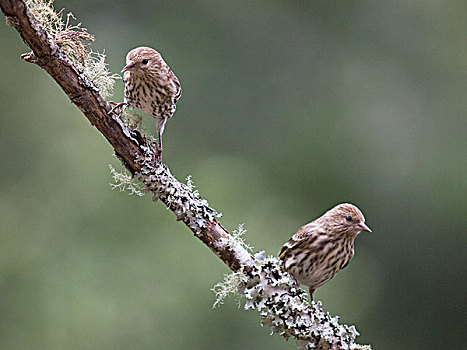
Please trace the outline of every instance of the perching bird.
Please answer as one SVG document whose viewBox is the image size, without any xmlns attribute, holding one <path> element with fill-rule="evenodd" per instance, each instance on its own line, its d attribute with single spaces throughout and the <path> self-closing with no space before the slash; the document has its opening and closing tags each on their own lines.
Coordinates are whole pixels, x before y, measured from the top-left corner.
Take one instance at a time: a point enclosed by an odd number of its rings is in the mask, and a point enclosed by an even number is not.
<svg viewBox="0 0 467 350">
<path fill-rule="evenodd" d="M 130 51 L 126 57 L 126 65 L 122 70 L 125 87 L 124 94 L 124 102 L 115 106 L 114 109 L 123 105 L 127 105 L 130 109 L 139 109 L 157 120 L 157 130 L 159 141 L 158 145 L 156 141 L 156 156 L 159 163 L 162 159 L 162 136 L 167 120 L 173 116 L 176 108 L 176 103 L 179 99 L 181 95 L 181 87 L 178 79 L 157 51 L 148 47 L 139 47 Z"/>
<path fill-rule="evenodd" d="M 328 281 L 340 270 L 346 267 L 354 254 L 354 240 L 361 231 L 373 232 L 365 223 L 365 219 L 361 211 L 354 205 L 345 203 L 337 205 L 315 220 L 301 227 L 281 249 L 279 256 L 283 262 L 285 270 L 291 274 L 298 283 L 308 286 L 312 300 L 314 291 Z"/>
</svg>

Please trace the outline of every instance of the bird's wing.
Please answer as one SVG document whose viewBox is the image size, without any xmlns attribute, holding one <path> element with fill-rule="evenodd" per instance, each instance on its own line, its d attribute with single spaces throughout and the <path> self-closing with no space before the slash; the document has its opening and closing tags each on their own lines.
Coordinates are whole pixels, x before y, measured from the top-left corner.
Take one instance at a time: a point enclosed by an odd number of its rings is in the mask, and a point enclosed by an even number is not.
<svg viewBox="0 0 467 350">
<path fill-rule="evenodd" d="M 299 247 L 299 246 L 303 244 L 307 244 L 306 240 L 317 230 L 313 222 L 308 224 L 301 227 L 292 237 L 288 242 L 286 242 L 279 253 L 279 257 L 282 261 L 285 259 L 290 251 L 295 249 Z"/>
<path fill-rule="evenodd" d="M 174 99 L 176 103 L 180 98 L 182 93 L 181 86 L 178 79 L 173 71 L 169 68 L 169 73 L 168 71 L 169 76 L 176 86 L 176 91 Z"/>
<path fill-rule="evenodd" d="M 350 259 L 349 259 L 339 268 L 342 269 L 343 269 L 348 266 L 348 265 L 350 261 Z"/>
<path fill-rule="evenodd" d="M 280 251 L 278 255 L 281 260 L 284 261 L 284 260 L 288 253 L 289 249 L 288 244 L 290 241 L 285 244 L 284 245 Z"/>
</svg>

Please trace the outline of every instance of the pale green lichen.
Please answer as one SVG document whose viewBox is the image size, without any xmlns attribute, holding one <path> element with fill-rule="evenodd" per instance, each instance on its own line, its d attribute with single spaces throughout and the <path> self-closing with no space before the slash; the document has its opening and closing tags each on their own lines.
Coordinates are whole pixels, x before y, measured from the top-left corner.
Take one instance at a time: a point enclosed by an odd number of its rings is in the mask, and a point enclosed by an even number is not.
<svg viewBox="0 0 467 350">
<path fill-rule="evenodd" d="M 244 228 L 244 223 L 238 225 L 237 229 L 232 232 L 231 233 L 227 242 L 227 244 L 235 250 L 237 249 L 235 249 L 237 245 L 239 246 L 248 252 L 252 252 L 253 248 L 253 247 L 246 243 L 242 236 L 248 231 Z"/>
<path fill-rule="evenodd" d="M 240 308 L 241 298 L 241 293 L 239 292 L 244 286 L 248 278 L 242 271 L 224 274 L 224 278 L 222 282 L 217 283 L 211 290 L 215 293 L 215 301 L 213 305 L 213 308 L 224 303 L 224 300 L 229 296 L 235 296 L 237 299 L 238 305 Z"/>
<path fill-rule="evenodd" d="M 144 158 L 136 159 L 141 165 L 141 171 L 134 175 L 145 185 L 147 189 L 153 193 L 153 200 L 155 201 L 159 199 L 163 200 L 167 207 L 175 213 L 178 221 L 183 221 L 195 234 L 199 234 L 207 227 L 209 223 L 215 222 L 217 218 L 219 218 L 223 215 L 210 207 L 207 200 L 200 198 L 198 191 L 192 191 L 189 186 L 178 181 L 170 172 L 166 165 L 160 164 L 154 169 L 154 158 L 155 156 L 153 147 L 148 143 L 139 147 L 145 152 Z"/>
<path fill-rule="evenodd" d="M 294 337 L 298 349 L 335 348 L 346 350 L 357 349 L 362 347 L 355 342 L 355 338 L 359 335 L 354 326 L 350 326 L 338 323 L 338 316 L 333 317 L 323 310 L 321 302 L 308 301 L 307 292 L 295 287 L 295 283 L 289 274 L 283 270 L 280 259 L 272 256 L 266 257 L 263 251 L 254 255 L 254 269 L 243 291 L 246 298 L 245 309 L 254 309 L 260 312 L 262 319 L 262 324 L 270 327 L 272 333 L 277 333 L 286 338 Z"/>
<path fill-rule="evenodd" d="M 111 96 L 116 79 L 120 79 L 120 76 L 109 71 L 105 62 L 105 57 L 104 53 L 88 51 L 89 43 L 84 43 L 94 41 L 95 37 L 84 28 L 81 23 L 73 24 L 77 20 L 71 12 L 67 13 L 65 21 L 63 18 L 63 9 L 57 12 L 53 6 L 53 0 L 26 0 L 25 2 L 30 12 L 45 31 L 47 35 L 60 49 L 60 50 L 76 68 L 84 73 L 94 84 L 97 87 L 104 98 Z"/>
<path fill-rule="evenodd" d="M 118 74 L 110 72 L 107 67 L 105 52 L 103 53 L 95 52 L 91 50 L 89 53 L 89 56 L 85 61 L 83 73 L 87 75 L 90 80 L 95 84 L 100 91 L 100 94 L 105 98 L 112 96 L 114 87 L 116 80 L 121 78 Z"/>
<path fill-rule="evenodd" d="M 198 190 L 194 189 L 196 188 L 192 179 L 192 175 L 188 175 L 186 178 L 186 185 L 195 195 L 199 195 L 199 194 Z"/>
<path fill-rule="evenodd" d="M 31 13 L 40 24 L 47 34 L 49 38 L 53 40 L 59 47 L 62 52 L 76 65 L 81 68 L 85 66 L 85 61 L 90 57 L 86 47 L 90 44 L 85 44 L 84 41 L 95 41 L 94 36 L 87 32 L 87 29 L 82 27 L 81 23 L 73 24 L 70 22 L 76 20 L 71 12 L 66 15 L 66 20 L 63 19 L 63 9 L 57 12 L 53 6 L 53 0 L 26 0 L 25 2 Z"/>
<path fill-rule="evenodd" d="M 142 129 L 142 118 L 139 114 L 131 112 L 127 109 L 125 108 L 124 107 L 120 116 L 121 119 L 127 127 L 132 130 L 137 130 L 144 136 L 146 136 L 146 131 Z"/>
<path fill-rule="evenodd" d="M 136 112 L 132 110 L 126 109 L 128 108 L 123 108 L 121 112 L 120 117 L 124 124 L 131 130 L 135 130 L 139 132 L 148 144 L 153 144 L 156 140 L 153 134 L 149 132 L 146 128 L 143 127 L 142 120 L 142 116 Z"/>
<path fill-rule="evenodd" d="M 369 345 L 362 345 L 356 344 L 351 347 L 351 350 L 372 350 L 371 346 Z"/>
<path fill-rule="evenodd" d="M 117 189 L 121 192 L 128 191 L 129 195 L 135 194 L 138 196 L 144 196 L 144 193 L 142 192 L 139 184 L 134 183 L 133 178 L 129 175 L 119 172 L 114 169 L 112 165 L 109 165 L 110 171 L 115 183 L 109 183 L 112 189 Z"/>
<path fill-rule="evenodd" d="M 265 252 L 259 252 L 254 255 L 254 268 L 248 275 L 241 273 L 234 273 L 224 276 L 224 281 L 217 284 L 214 288 L 216 295 L 215 306 L 222 303 L 227 296 L 232 295 L 242 296 L 246 299 L 244 309 L 254 309 L 258 311 L 262 319 L 262 325 L 271 327 L 271 334 L 277 333 L 287 339 L 291 337 L 295 339 L 295 343 L 300 350 L 319 349 L 366 350 L 371 350 L 371 346 L 358 344 L 354 341 L 359 334 L 354 326 L 339 324 L 337 315 L 333 317 L 323 310 L 321 302 L 308 301 L 308 297 L 306 291 L 297 288 L 290 275 L 284 271 L 278 258 L 270 256 L 266 257 Z"/>
</svg>

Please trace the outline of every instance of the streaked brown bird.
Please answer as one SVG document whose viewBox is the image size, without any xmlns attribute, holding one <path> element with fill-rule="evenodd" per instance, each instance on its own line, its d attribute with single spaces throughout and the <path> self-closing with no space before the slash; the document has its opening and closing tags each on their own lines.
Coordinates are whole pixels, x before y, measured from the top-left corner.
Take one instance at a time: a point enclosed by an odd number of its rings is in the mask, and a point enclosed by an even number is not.
<svg viewBox="0 0 467 350">
<path fill-rule="evenodd" d="M 159 143 L 155 142 L 156 146 L 156 153 L 157 161 L 161 163 L 162 157 L 162 135 L 164 131 L 167 120 L 172 117 L 176 109 L 176 103 L 179 99 L 181 95 L 181 87 L 178 79 L 163 59 L 159 52 L 149 47 L 139 47 L 130 51 L 126 57 L 126 64 L 122 71 L 125 88 L 124 93 L 124 102 L 115 107 L 125 105 L 132 109 L 139 109 L 157 120 L 157 131 Z"/>
<path fill-rule="evenodd" d="M 354 255 L 354 240 L 361 231 L 373 232 L 365 223 L 365 219 L 361 211 L 352 204 L 344 203 L 336 206 L 315 220 L 301 227 L 281 249 L 279 256 L 283 262 L 285 270 L 291 274 L 299 284 L 303 284 L 309 287 L 311 299 L 315 290 L 331 279 L 338 271 L 346 267 Z"/>
</svg>

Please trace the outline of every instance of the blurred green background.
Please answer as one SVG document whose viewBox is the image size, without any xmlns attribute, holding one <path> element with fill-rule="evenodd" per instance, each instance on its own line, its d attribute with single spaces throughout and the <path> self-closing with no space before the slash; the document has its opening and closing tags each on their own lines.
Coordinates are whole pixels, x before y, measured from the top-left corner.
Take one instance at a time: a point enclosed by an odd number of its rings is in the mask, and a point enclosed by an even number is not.
<svg viewBox="0 0 467 350">
<path fill-rule="evenodd" d="M 274 255 L 299 227 L 339 202 L 349 201 L 361 207 L 374 233 L 359 236 L 352 264 L 314 294 L 330 313 L 340 315 L 343 322 L 356 325 L 361 334 L 357 341 L 372 344 L 375 349 L 452 349 L 464 346 L 466 329 L 467 125 L 467 3 L 463 1 L 218 1 L 56 1 L 55 8 L 70 10 L 97 39 L 91 49 L 106 52 L 110 69 L 119 73 L 128 50 L 144 44 L 158 49 L 180 79 L 184 91 L 174 118 L 166 125 L 164 159 L 180 180 L 191 174 L 200 193 L 223 214 L 222 224 L 231 231 L 244 222 L 248 231 L 245 239 L 257 249 Z M 160 203 L 111 190 L 108 163 L 122 169 L 108 144 L 42 69 L 18 59 L 27 49 L 13 29 L 0 24 L 0 165 L 0 348 L 5 350 L 70 349 L 296 349 L 292 341 L 287 342 L 260 326 L 258 313 L 239 310 L 234 299 L 213 311 L 214 295 L 210 290 L 229 270 Z M 122 101 L 123 83 L 118 80 L 113 100 Z M 155 124 L 146 117 L 146 123 L 154 133 Z"/>
</svg>

